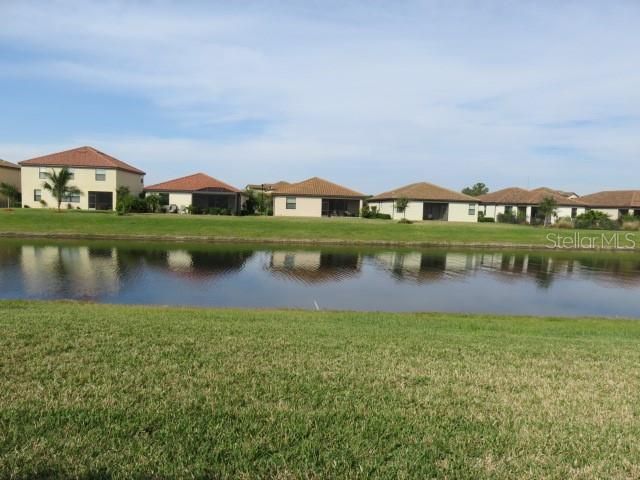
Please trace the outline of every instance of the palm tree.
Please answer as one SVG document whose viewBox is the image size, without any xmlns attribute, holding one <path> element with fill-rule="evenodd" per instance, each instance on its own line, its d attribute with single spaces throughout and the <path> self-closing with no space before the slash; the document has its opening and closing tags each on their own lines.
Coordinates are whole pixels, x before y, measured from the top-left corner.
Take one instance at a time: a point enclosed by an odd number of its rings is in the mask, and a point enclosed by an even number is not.
<svg viewBox="0 0 640 480">
<path fill-rule="evenodd" d="M 61 204 L 64 198 L 73 195 L 80 195 L 82 194 L 81 190 L 74 186 L 69 185 L 69 183 L 72 178 L 72 174 L 67 167 L 63 167 L 59 172 L 47 172 L 46 174 L 48 181 L 43 183 L 43 188 L 48 191 L 50 191 L 52 195 L 57 201 L 58 212 L 61 210 Z"/>
<path fill-rule="evenodd" d="M 20 200 L 21 195 L 17 188 L 12 185 L 2 182 L 0 185 L 0 195 L 7 197 L 7 208 L 10 208 L 14 202 Z"/>
<path fill-rule="evenodd" d="M 539 215 L 544 217 L 544 226 L 547 227 L 550 223 L 552 215 L 555 215 L 557 206 L 556 200 L 552 197 L 547 197 L 543 199 L 538 208 Z"/>
</svg>

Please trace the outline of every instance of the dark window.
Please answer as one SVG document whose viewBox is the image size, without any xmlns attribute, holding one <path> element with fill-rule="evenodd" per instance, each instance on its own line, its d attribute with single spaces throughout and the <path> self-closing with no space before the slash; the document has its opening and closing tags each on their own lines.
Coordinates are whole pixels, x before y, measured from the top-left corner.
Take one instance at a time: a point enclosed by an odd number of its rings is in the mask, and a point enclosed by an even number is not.
<svg viewBox="0 0 640 480">
<path fill-rule="evenodd" d="M 41 196 L 41 190 L 39 189 L 35 189 L 34 192 L 34 201 L 40 201 L 42 197 Z"/>
<path fill-rule="evenodd" d="M 113 196 L 112 192 L 101 192 L 90 191 L 88 194 L 88 209 L 105 210 L 113 210 Z"/>
<path fill-rule="evenodd" d="M 286 197 L 286 209 L 296 209 L 296 197 Z"/>
<path fill-rule="evenodd" d="M 513 206 L 505 206 L 505 214 L 512 214 L 513 208 Z"/>
<path fill-rule="evenodd" d="M 167 193 L 159 193 L 158 195 L 160 200 L 160 204 L 161 206 L 165 206 L 169 205 L 169 194 Z"/>
<path fill-rule="evenodd" d="M 79 203 L 80 201 L 80 195 L 78 194 L 75 194 L 73 195 L 64 196 L 63 198 L 63 202 L 72 203 Z"/>
<path fill-rule="evenodd" d="M 105 181 L 106 179 L 106 171 L 103 169 L 96 169 L 95 174 L 95 180 L 98 181 Z"/>
<path fill-rule="evenodd" d="M 571 216 L 572 218 L 576 218 L 577 216 L 577 208 L 573 207 L 575 208 L 572 208 L 571 212 Z"/>
</svg>

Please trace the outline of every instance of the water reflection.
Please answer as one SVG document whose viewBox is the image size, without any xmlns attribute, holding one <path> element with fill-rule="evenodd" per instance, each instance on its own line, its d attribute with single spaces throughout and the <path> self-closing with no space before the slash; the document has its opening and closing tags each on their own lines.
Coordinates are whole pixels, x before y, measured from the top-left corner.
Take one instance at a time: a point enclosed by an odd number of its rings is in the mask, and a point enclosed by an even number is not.
<svg viewBox="0 0 640 480">
<path fill-rule="evenodd" d="M 268 271 L 274 275 L 309 284 L 326 282 L 339 281 L 356 276 L 360 271 L 362 262 L 361 255 L 354 253 L 348 253 L 313 251 L 275 251 L 270 254 Z"/>
<path fill-rule="evenodd" d="M 98 243 L 75 243 L 47 244 L 0 240 L 0 298 L 74 298 L 119 303 L 191 304 L 216 306 L 291 307 L 311 308 L 317 303 L 323 308 L 373 310 L 421 310 L 476 311 L 520 313 L 640 315 L 640 254 L 531 252 L 368 250 L 330 248 L 322 249 L 208 245 L 158 245 L 120 244 L 116 247 Z"/>
</svg>

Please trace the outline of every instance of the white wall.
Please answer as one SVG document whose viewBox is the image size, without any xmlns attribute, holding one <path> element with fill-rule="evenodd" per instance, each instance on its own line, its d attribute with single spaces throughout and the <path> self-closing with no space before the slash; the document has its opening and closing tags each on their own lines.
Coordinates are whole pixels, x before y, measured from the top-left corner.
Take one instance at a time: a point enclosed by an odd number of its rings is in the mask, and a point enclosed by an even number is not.
<svg viewBox="0 0 640 480">
<path fill-rule="evenodd" d="M 370 207 L 375 207 L 379 213 L 391 215 L 393 219 L 400 219 L 405 218 L 412 221 L 423 221 L 423 201 L 409 201 L 406 211 L 402 213 L 396 210 L 394 201 L 389 200 L 387 201 L 376 201 L 368 203 Z M 469 203 L 448 203 L 448 221 L 463 222 L 477 222 L 477 215 L 479 208 L 478 203 L 475 204 L 475 215 L 468 215 Z M 447 203 L 445 202 L 433 202 L 436 203 Z"/>
<path fill-rule="evenodd" d="M 613 220 L 617 220 L 619 217 L 619 209 L 593 208 L 591 209 L 594 210 L 604 213 L 608 216 Z"/>
<path fill-rule="evenodd" d="M 286 196 L 273 196 L 273 212 L 274 216 L 303 217 L 321 217 L 322 213 L 322 199 L 318 197 L 296 197 L 296 209 L 286 209 Z"/>
</svg>

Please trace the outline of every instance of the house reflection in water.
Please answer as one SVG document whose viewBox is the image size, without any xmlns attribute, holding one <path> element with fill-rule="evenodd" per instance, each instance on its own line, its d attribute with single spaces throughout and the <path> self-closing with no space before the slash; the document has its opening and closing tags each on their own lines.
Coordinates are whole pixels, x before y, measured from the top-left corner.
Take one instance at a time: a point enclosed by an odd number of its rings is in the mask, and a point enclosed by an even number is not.
<svg viewBox="0 0 640 480">
<path fill-rule="evenodd" d="M 118 292 L 120 285 L 117 250 L 114 248 L 96 249 L 85 246 L 34 246 L 26 245 L 21 248 L 20 262 L 25 289 L 31 295 L 45 295 L 70 298 L 84 298 L 91 299 Z"/>
<path fill-rule="evenodd" d="M 171 273 L 177 274 L 186 278 L 197 279 L 210 278 L 224 276 L 242 270 L 247 262 L 255 253 L 251 250 L 181 250 L 170 250 L 166 251 L 165 265 Z"/>
<path fill-rule="evenodd" d="M 439 251 L 423 252 L 396 252 L 392 251 L 374 255 L 375 262 L 389 272 L 396 280 L 420 283 L 437 280 L 447 277 L 454 278 L 474 271 L 477 266 L 477 258 L 471 254 Z"/>
<path fill-rule="evenodd" d="M 343 280 L 357 276 L 361 270 L 361 257 L 358 253 L 322 251 L 272 251 L 270 259 L 268 269 L 273 275 L 309 284 L 313 284 Z"/>
</svg>

